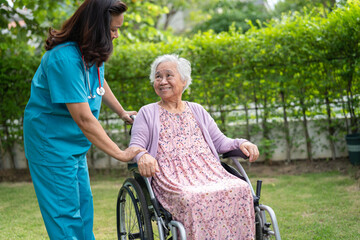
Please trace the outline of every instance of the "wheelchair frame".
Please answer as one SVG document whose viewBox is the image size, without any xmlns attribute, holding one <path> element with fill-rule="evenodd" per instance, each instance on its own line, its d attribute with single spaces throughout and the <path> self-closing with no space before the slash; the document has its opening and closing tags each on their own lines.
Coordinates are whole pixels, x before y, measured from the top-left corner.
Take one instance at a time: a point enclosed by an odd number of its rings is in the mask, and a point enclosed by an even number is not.
<svg viewBox="0 0 360 240">
<path fill-rule="evenodd" d="M 171 215 L 160 205 L 155 196 L 148 178 L 141 176 L 137 171 L 137 164 L 133 163 L 128 165 L 129 170 L 133 172 L 134 178 L 130 178 L 126 179 L 118 194 L 116 213 L 117 219 L 117 234 L 119 240 L 131 239 L 152 240 L 154 236 L 152 222 L 155 221 L 158 233 L 158 239 L 163 240 L 169 239 L 174 240 L 186 240 L 186 233 L 183 224 L 172 219 Z M 250 186 L 254 201 L 256 236 L 256 240 L 268 240 L 272 239 L 281 240 L 280 233 L 275 213 L 272 208 L 266 205 L 259 204 L 262 181 L 258 180 L 257 183 L 256 194 L 249 179 L 244 169 L 238 160 L 238 157 L 247 158 L 240 150 L 235 150 L 228 153 L 223 154 L 222 158 L 230 158 L 238 169 L 236 169 L 222 162 L 223 167 L 229 172 L 247 182 Z M 270 216 L 271 223 L 267 222 L 266 213 Z M 137 216 L 130 216 L 134 214 Z"/>
</svg>

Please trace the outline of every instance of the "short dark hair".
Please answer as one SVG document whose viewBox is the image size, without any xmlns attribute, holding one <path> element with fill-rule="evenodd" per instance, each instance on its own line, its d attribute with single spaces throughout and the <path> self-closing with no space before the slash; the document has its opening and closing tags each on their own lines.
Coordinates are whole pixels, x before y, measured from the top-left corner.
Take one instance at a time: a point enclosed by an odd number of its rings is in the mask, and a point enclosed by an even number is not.
<svg viewBox="0 0 360 240">
<path fill-rule="evenodd" d="M 49 50 L 62 43 L 69 41 L 73 41 L 78 43 L 81 49 L 85 61 L 87 65 L 91 66 L 95 63 L 98 68 L 102 63 L 108 60 L 113 50 L 113 46 L 110 31 L 110 25 L 112 16 L 117 16 L 123 14 L 127 9 L 126 4 L 118 0 L 85 0 L 84 2 L 68 20 L 64 22 L 61 29 L 57 30 L 50 28 L 49 31 L 49 35 L 46 41 L 45 49 Z"/>
</svg>

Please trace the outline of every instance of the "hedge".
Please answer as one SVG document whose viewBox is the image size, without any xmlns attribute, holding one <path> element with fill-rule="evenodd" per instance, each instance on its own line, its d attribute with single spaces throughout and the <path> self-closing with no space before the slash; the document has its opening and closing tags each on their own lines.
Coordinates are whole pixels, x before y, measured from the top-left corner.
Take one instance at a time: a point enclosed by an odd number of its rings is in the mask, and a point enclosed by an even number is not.
<svg viewBox="0 0 360 240">
<path fill-rule="evenodd" d="M 317 130 L 327 134 L 332 155 L 336 159 L 335 144 L 343 141 L 346 134 L 358 132 L 360 128 L 360 88 L 359 72 L 360 20 L 360 0 L 352 0 L 345 7 L 336 9 L 324 16 L 314 12 L 303 14 L 295 12 L 278 19 L 274 19 L 258 28 L 249 22 L 251 29 L 244 34 L 233 26 L 228 32 L 218 33 L 211 32 L 200 32 L 189 38 L 175 37 L 170 42 L 154 43 L 143 42 L 125 45 L 118 43 L 110 60 L 106 65 L 106 78 L 119 100 L 127 109 L 138 110 L 141 106 L 158 100 L 149 82 L 150 63 L 161 54 L 175 53 L 191 61 L 193 83 L 182 98 L 197 102 L 205 106 L 215 118 L 222 130 L 231 136 L 232 132 L 231 122 L 237 121 L 243 124 L 243 135 L 249 138 L 256 132 L 261 132 L 263 137 L 259 147 L 270 162 L 272 152 L 273 136 L 270 136 L 271 128 L 281 127 L 287 146 L 287 159 L 291 160 L 291 150 L 298 145 L 289 130 L 289 122 L 295 119 L 302 122 L 308 159 L 312 160 L 314 150 L 307 126 L 309 120 L 323 119 Z M 29 96 L 30 78 L 34 73 L 41 57 L 26 46 L 22 45 L 15 50 L 1 49 L 2 60 L 1 69 L 1 136 L 2 156 L 17 141 L 21 141 L 21 127 L 12 128 L 21 125 L 24 107 Z M 101 117 L 105 123 L 114 118 L 104 106 Z M 114 128 L 124 131 L 123 126 L 105 124 L 109 131 Z"/>
</svg>

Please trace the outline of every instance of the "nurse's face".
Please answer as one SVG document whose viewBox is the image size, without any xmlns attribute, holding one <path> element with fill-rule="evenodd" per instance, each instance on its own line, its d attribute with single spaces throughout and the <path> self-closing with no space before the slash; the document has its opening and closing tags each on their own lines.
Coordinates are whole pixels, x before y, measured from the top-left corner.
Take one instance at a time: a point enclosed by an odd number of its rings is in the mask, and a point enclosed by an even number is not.
<svg viewBox="0 0 360 240">
<path fill-rule="evenodd" d="M 110 25 L 111 39 L 113 40 L 117 38 L 118 38 L 119 34 L 120 27 L 123 25 L 124 17 L 124 15 L 122 14 L 120 15 L 114 15 L 112 16 Z"/>
</svg>

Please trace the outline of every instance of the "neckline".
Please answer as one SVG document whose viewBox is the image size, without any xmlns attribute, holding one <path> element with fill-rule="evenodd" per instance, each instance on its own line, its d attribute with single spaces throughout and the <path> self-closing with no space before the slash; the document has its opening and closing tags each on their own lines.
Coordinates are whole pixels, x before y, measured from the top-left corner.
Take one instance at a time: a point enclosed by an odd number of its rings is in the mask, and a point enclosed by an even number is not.
<svg viewBox="0 0 360 240">
<path fill-rule="evenodd" d="M 182 101 L 184 102 L 184 106 L 185 106 L 183 111 L 175 113 L 169 111 L 159 104 L 160 102 L 157 103 L 158 106 L 168 113 L 174 115 L 180 115 L 186 112 L 188 107 L 188 105 L 187 101 Z"/>
</svg>

